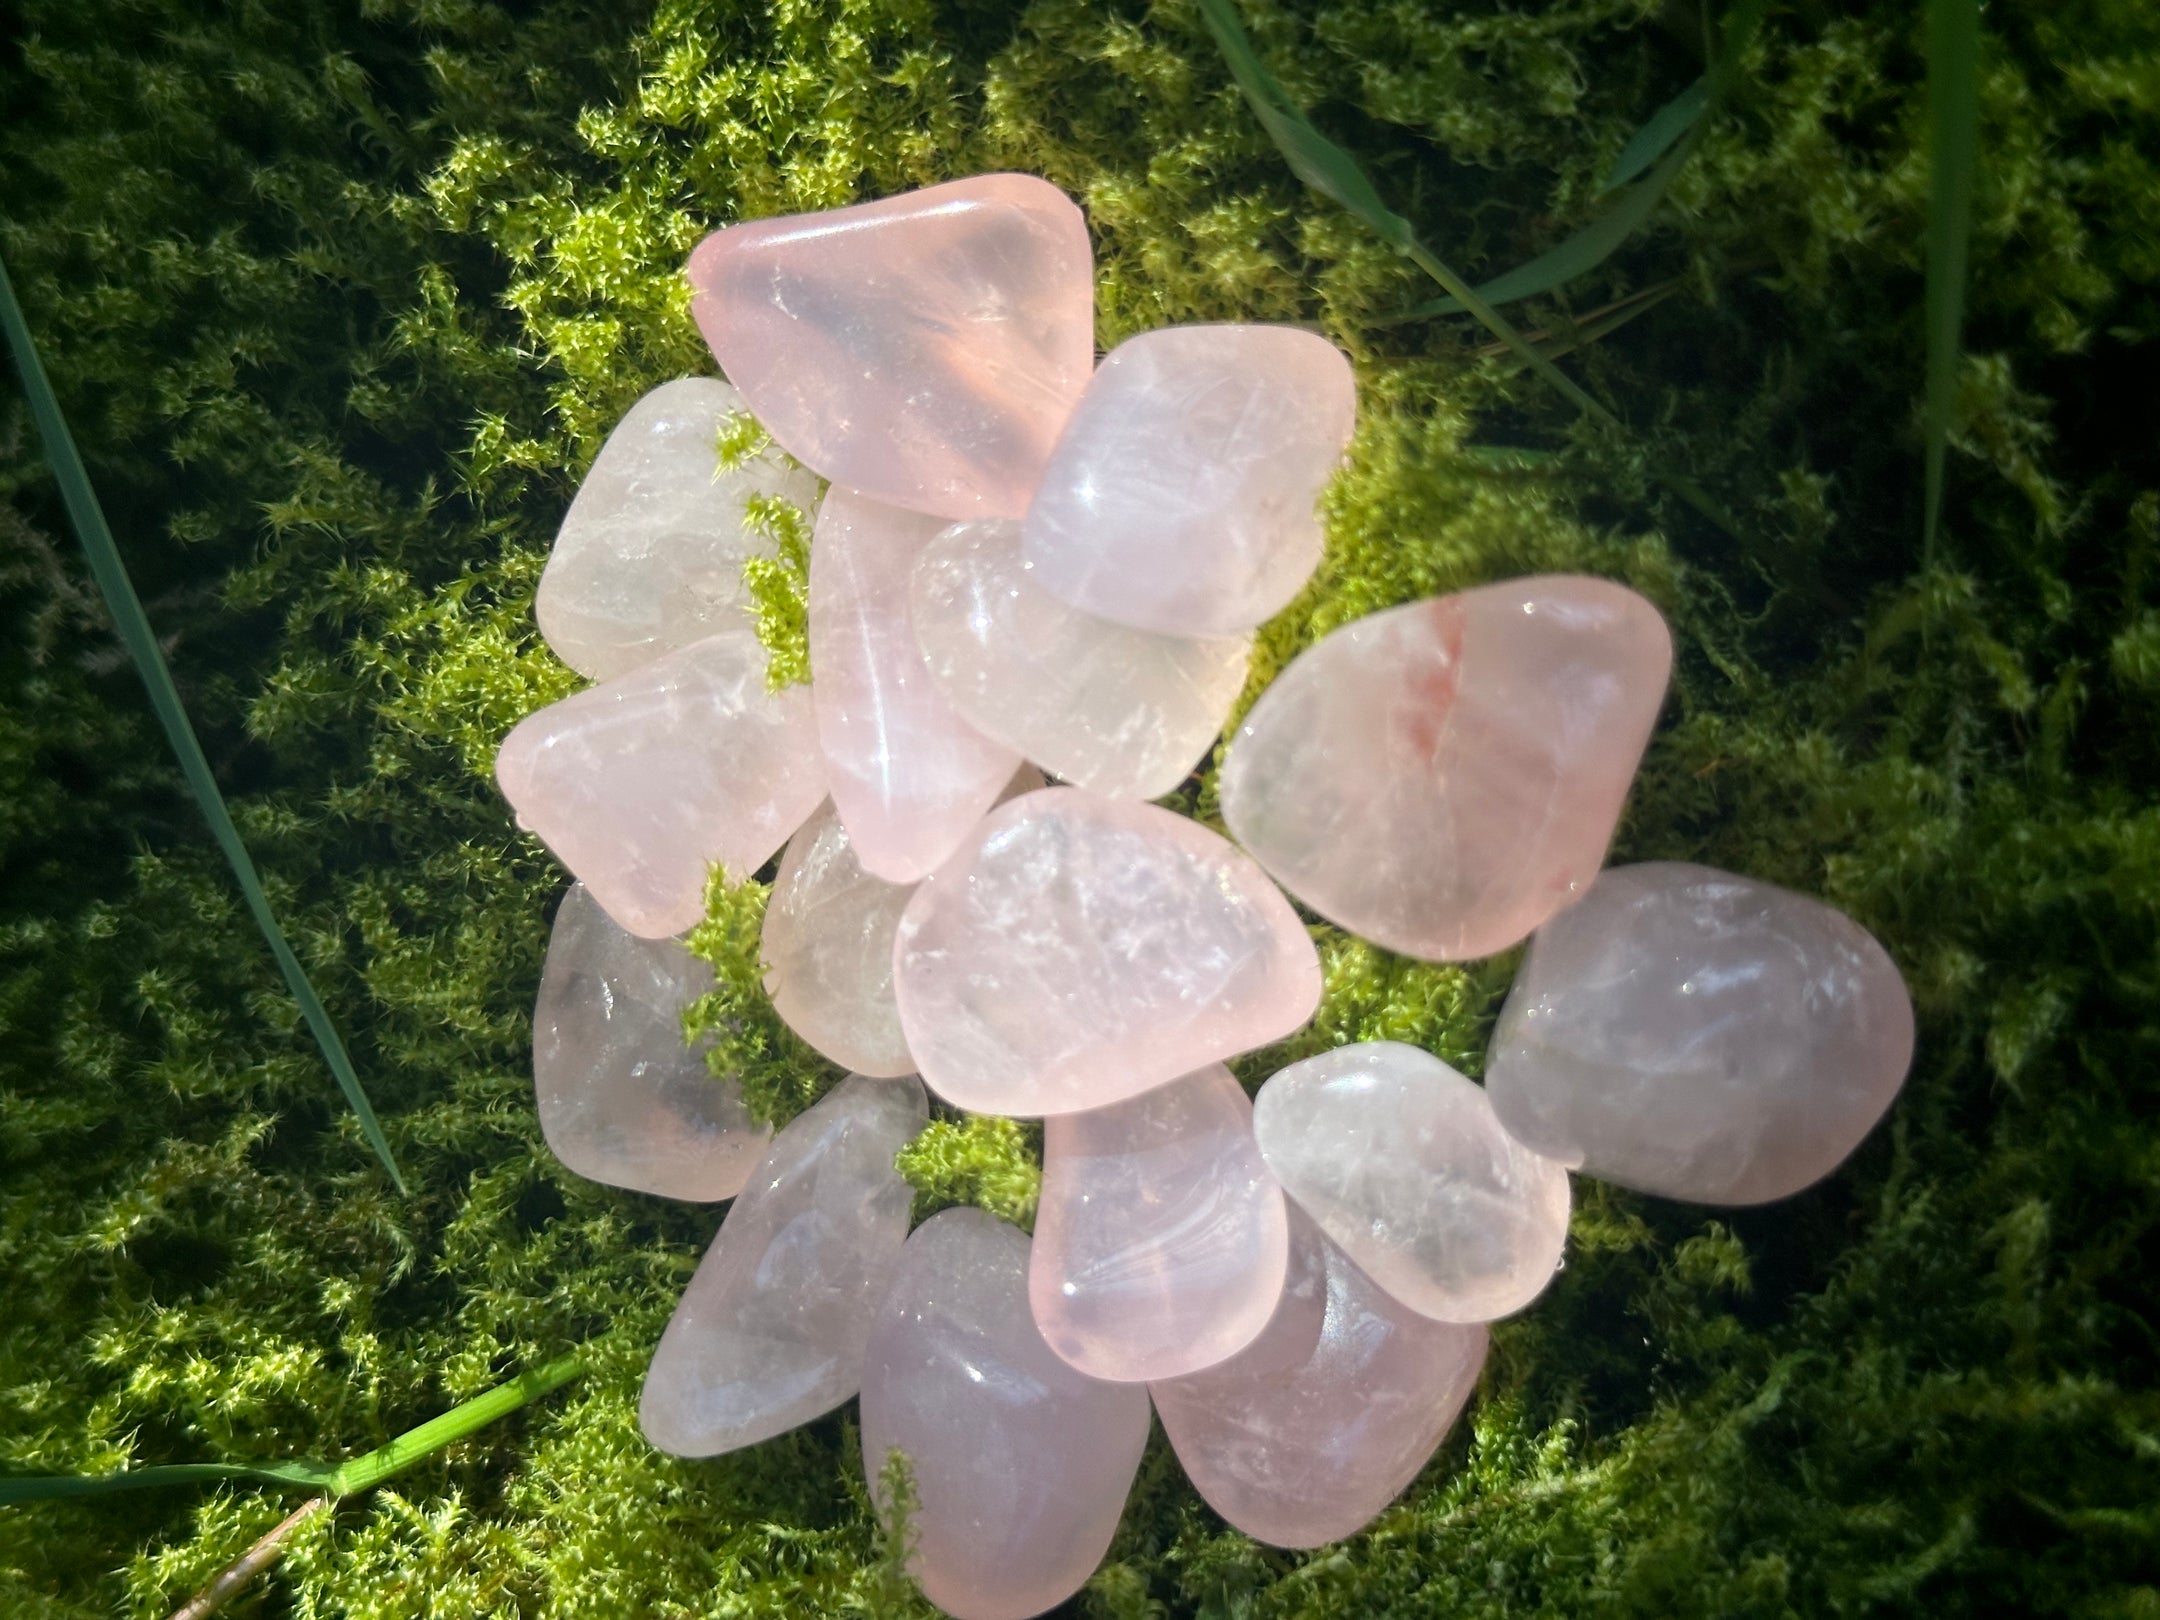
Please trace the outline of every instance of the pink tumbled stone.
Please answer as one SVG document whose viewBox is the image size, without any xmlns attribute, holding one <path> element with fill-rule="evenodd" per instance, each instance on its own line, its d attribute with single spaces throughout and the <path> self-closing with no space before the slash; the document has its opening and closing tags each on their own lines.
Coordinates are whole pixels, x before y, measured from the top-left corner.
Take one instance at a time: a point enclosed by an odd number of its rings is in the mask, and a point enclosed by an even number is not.
<svg viewBox="0 0 2160 1620">
<path fill-rule="evenodd" d="M 1424 1468 L 1475 1387 L 1489 1343 L 1486 1328 L 1433 1322 L 1407 1309 L 1371 1281 L 1297 1211 L 1292 1212 L 1288 1280 L 1277 1311 L 1259 1337 L 1239 1355 L 1202 1371 L 1149 1386 L 1172 1447 L 1197 1491 L 1232 1525 L 1263 1543 L 1309 1549 L 1349 1536 L 1368 1525 Z"/>
<path fill-rule="evenodd" d="M 1288 605 L 1318 564 L 1325 544 L 1315 503 L 1349 443 L 1355 416 L 1355 381 L 1346 357 L 1325 339 L 1296 328 L 1258 325 L 1192 325 L 1147 332 L 1120 345 L 1104 359 L 1051 458 L 1024 524 L 1025 553 L 1041 585 L 1068 604 L 1121 623 L 1174 635 L 1218 635 L 1250 629 Z"/>
<path fill-rule="evenodd" d="M 818 725 L 833 800 L 864 870 L 893 883 L 915 883 L 943 860 L 994 801 L 1021 761 L 1017 752 L 992 741 L 967 723 L 940 692 L 916 643 L 908 584 L 918 556 L 943 526 L 942 520 L 878 503 L 835 485 L 820 510 L 809 569 L 808 628 Z"/>
<path fill-rule="evenodd" d="M 1093 370 L 1093 270 L 1085 220 L 1069 197 L 1039 177 L 989 173 L 843 209 L 740 223 L 705 238 L 689 260 L 693 315 L 726 374 L 776 441 L 814 471 L 871 499 L 953 519 L 1022 516 L 1045 463 Z"/>
<path fill-rule="evenodd" d="M 1262 695 L 1232 740 L 1219 778 L 1222 813 L 1233 834 L 1289 892 L 1334 922 L 1392 950 L 1426 959 L 1461 960 L 1505 950 L 1586 889 L 1600 866 L 1661 704 L 1671 665 L 1671 639 L 1658 610 L 1634 592 L 1605 580 L 1549 574 L 1408 604 L 1346 624 L 1303 652 Z"/>
<path fill-rule="evenodd" d="M 646 939 L 676 935 L 702 919 L 708 866 L 717 860 L 734 879 L 746 878 L 767 860 L 825 796 L 824 776 L 808 689 L 767 690 L 764 654 L 754 641 L 717 635 L 533 713 L 511 732 L 499 751 L 495 774 L 522 827 L 538 835 L 620 926 Z"/>
<path fill-rule="evenodd" d="M 953 1208 L 932 1217 L 908 1239 L 872 1329 L 862 1377 L 861 1424 L 864 1470 L 880 1515 L 891 1513 L 884 1475 L 895 1452 L 906 1460 L 916 1498 L 907 1566 L 930 1600 L 958 1620 L 1026 1620 L 1077 1592 L 1100 1563 L 1116 1529 L 1149 1432 L 1149 1400 L 1142 1386 L 1094 1381 L 1059 1359 L 1036 1331 L 1027 1302 L 1028 1240 L 1020 1231 L 974 1208 Z"/>
<path fill-rule="evenodd" d="M 1229 1069 L 1217 1064 L 1106 1108 L 1052 1117 L 1045 1124 L 1043 1179 L 1030 1259 L 1030 1302 L 1036 1324 L 1054 1351 L 1085 1373 L 1117 1382 L 1175 1377 L 1222 1360 L 1246 1345 L 1266 1324 L 1281 1293 L 1287 1252 L 1287 1221 L 1283 1196 L 1261 1159 L 1251 1130 L 1252 1103 Z"/>
<path fill-rule="evenodd" d="M 1291 1033 L 1313 1015 L 1321 989 L 1318 954 L 1293 909 L 1253 863 L 1199 823 L 1155 806 L 1107 799 L 1072 788 L 1052 788 L 1015 798 L 992 812 L 950 861 L 920 886 L 903 914 L 895 942 L 895 988 L 906 1038 L 927 1084 L 954 1106 L 995 1114 L 1038 1116 L 1104 1107 Z"/>
</svg>

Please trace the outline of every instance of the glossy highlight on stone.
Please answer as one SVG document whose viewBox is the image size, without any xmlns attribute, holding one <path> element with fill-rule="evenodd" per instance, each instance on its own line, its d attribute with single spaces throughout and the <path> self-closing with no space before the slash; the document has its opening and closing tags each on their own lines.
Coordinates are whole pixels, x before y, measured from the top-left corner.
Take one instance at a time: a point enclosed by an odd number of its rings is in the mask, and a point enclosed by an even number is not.
<svg viewBox="0 0 2160 1620">
<path fill-rule="evenodd" d="M 1710 868 L 1682 863 L 1650 863 L 1607 870 L 1580 901 L 1539 929 L 1501 1015 L 1488 1062 L 1488 1089 L 1501 1122 L 1520 1140 L 1601 1180 L 1698 1203 L 1745 1206 L 1787 1196 L 1824 1177 L 1846 1158 L 1887 1110 L 1906 1076 L 1914 1046 L 1913 1010 L 1901 976 L 1883 946 L 1849 917 L 1809 897 Z"/>
<path fill-rule="evenodd" d="M 1054 443 L 1089 380 L 1094 362 L 1092 255 L 1084 218 L 1069 197 L 1039 177 L 989 173 L 842 209 L 735 224 L 704 239 L 689 260 L 693 316 L 726 374 L 776 441 L 822 476 L 880 502 L 954 519 L 1022 516 Z"/>
<path fill-rule="evenodd" d="M 1028 1238 L 1018 1230 L 974 1208 L 953 1208 L 932 1217 L 907 1242 L 870 1336 L 862 1380 L 861 1424 L 864 1472 L 880 1515 L 891 1513 L 883 1476 L 894 1452 L 905 1458 L 916 1497 L 908 1565 L 930 1600 L 958 1620 L 1020 1620 L 1042 1613 L 1078 1591 L 1101 1561 L 1116 1530 L 1149 1430 L 1149 1397 L 1140 1385 L 1097 1382 L 1065 1364 L 1044 1343 L 1028 1311 Z"/>
<path fill-rule="evenodd" d="M 985 818 L 967 844 L 918 888 L 901 919 L 895 945 L 895 988 L 907 1041 L 927 1085 L 955 1107 L 1032 1117 L 1104 1107 L 1291 1033 L 1312 1016 L 1321 988 L 1318 954 L 1293 909 L 1253 863 L 1207 828 L 1165 809 L 1052 787 L 1008 801 Z"/>
<path fill-rule="evenodd" d="M 1220 776 L 1221 811 L 1234 836 L 1292 895 L 1342 927 L 1402 954 L 1437 960 L 1473 959 L 1508 948 L 1586 889 L 1600 867 L 1663 698 L 1671 662 L 1671 637 L 1655 607 L 1622 585 L 1578 576 L 1540 575 L 1412 603 L 1343 625 L 1300 655 L 1259 698 L 1230 744 Z"/>
<path fill-rule="evenodd" d="M 1065 1361 L 1097 1378 L 1140 1381 L 1177 1376 L 1223 1360 L 1251 1341 L 1267 1323 L 1281 1294 L 1287 1254 L 1287 1218 L 1282 1194 L 1260 1157 L 1252 1132 L 1250 1100 L 1229 1070 L 1218 1063 L 1123 1102 L 1046 1120 L 1041 1195 L 1031 1251 L 1029 1283 L 1031 1312 L 1046 1341 Z"/>
<path fill-rule="evenodd" d="M 1268 1079 L 1255 1099 L 1254 1129 L 1264 1161 L 1287 1193 L 1364 1272 L 1409 1308 L 1441 1322 L 1475 1323 L 1513 1314 L 1544 1290 L 1559 1265 L 1567 1233 L 1570 1193 L 1566 1169 L 1508 1136 L 1482 1089 L 1424 1050 L 1391 1041 L 1349 1045 L 1291 1065 Z"/>
<path fill-rule="evenodd" d="M 928 1114 L 922 1089 L 914 1079 L 880 1080 L 852 1076 L 784 1128 L 721 1226 L 660 1340 L 639 1401 L 641 1428 L 655 1447 L 682 1456 L 713 1456 L 776 1436 L 838 1406 L 858 1391 L 873 1318 L 907 1237 L 913 1191 L 893 1168 L 894 1156 L 921 1128 Z"/>
<path fill-rule="evenodd" d="M 913 580 L 912 609 L 916 633 L 932 673 L 955 709 L 973 725 L 1069 783 L 1111 797 L 1151 799 L 1172 791 L 1205 758 L 1246 679 L 1250 637 L 1176 638 L 1119 625 L 1069 607 L 1039 587 L 1021 553 L 1019 526 L 1004 521 L 958 525 L 942 533 L 920 556 Z"/>
<path fill-rule="evenodd" d="M 1173 635 L 1212 636 L 1249 630 L 1288 605 L 1321 560 L 1324 539 L 1315 503 L 1348 446 L 1355 419 L 1355 381 L 1346 357 L 1324 338 L 1289 326 L 1193 324 L 1144 333 L 1116 347 L 1100 365 L 1054 452 L 1024 523 L 1024 551 L 1040 586 L 1075 608 L 1124 624 Z"/>
</svg>

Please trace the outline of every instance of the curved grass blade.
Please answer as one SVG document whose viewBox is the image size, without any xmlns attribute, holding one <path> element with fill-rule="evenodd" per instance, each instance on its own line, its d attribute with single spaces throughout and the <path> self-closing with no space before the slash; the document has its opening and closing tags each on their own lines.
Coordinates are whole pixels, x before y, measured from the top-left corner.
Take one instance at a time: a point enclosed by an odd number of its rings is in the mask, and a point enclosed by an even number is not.
<svg viewBox="0 0 2160 1620">
<path fill-rule="evenodd" d="M 333 1023 L 273 915 L 254 866 L 213 777 L 49 383 L 4 264 L 0 262 L 0 320 L 52 470 L 94 576 L 195 799 L 244 896 L 249 909 L 368 1142 L 402 1195 L 405 1181 Z"/>
<path fill-rule="evenodd" d="M 1925 296 L 1926 354 L 1924 559 L 1932 566 L 1936 550 L 1943 495 L 1947 444 L 1955 407 L 1977 159 L 1979 21 L 1977 0 L 1929 0 L 1926 17 L 1930 179 Z"/>
<path fill-rule="evenodd" d="M 1711 101 L 1709 79 L 1707 74 L 1683 90 L 1640 127 L 1622 149 L 1600 189 L 1600 195 L 1612 194 L 1647 169 L 1697 122 Z"/>
</svg>

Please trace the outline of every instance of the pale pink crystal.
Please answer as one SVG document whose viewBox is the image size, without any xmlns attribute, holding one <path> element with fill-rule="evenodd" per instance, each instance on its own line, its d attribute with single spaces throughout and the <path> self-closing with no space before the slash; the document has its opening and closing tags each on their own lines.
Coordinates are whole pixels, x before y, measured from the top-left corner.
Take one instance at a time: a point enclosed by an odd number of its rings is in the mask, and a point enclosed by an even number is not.
<svg viewBox="0 0 2160 1620">
<path fill-rule="evenodd" d="M 742 565 L 751 557 L 772 555 L 775 544 L 746 510 L 753 498 L 789 503 L 807 515 L 818 507 L 818 480 L 770 447 L 727 469 L 718 463 L 722 425 L 745 410 L 740 394 L 716 378 L 684 378 L 660 386 L 639 399 L 607 438 L 564 518 L 536 593 L 535 617 L 550 646 L 573 670 L 603 680 L 714 634 L 733 634 L 755 644 Z"/>
<path fill-rule="evenodd" d="M 1460 1412 L 1477 1382 L 1489 1342 L 1486 1328 L 1433 1322 L 1407 1309 L 1371 1281 L 1302 1214 L 1291 1211 L 1289 1279 L 1274 1318 L 1246 1351 L 1211 1368 L 1149 1386 L 1163 1426 L 1190 1481 L 1217 1513 L 1254 1539 L 1288 1548 L 1311 1548 L 1355 1534 L 1377 1516 L 1421 1471 Z"/>
<path fill-rule="evenodd" d="M 1488 1088 L 1500 1121 L 1523 1142 L 1605 1181 L 1706 1204 L 1755 1204 L 1794 1193 L 1833 1171 L 1879 1120 L 1901 1087 L 1914 1049 L 1914 1014 L 1899 971 L 1878 942 L 1850 918 L 1808 897 L 1709 868 L 1674 862 L 1608 869 L 1581 900 L 1539 929 L 1503 1011 L 1488 1062 Z"/>
<path fill-rule="evenodd" d="M 710 1456 L 760 1442 L 817 1417 L 857 1393 L 873 1318 L 906 1240 L 913 1191 L 893 1168 L 894 1155 L 921 1129 L 927 1114 L 923 1090 L 914 1079 L 880 1080 L 852 1076 L 781 1131 L 707 1251 L 654 1352 L 640 1400 L 640 1423 L 652 1445 L 677 1455 Z"/>
<path fill-rule="evenodd" d="M 1299 656 L 1261 696 L 1232 740 L 1219 778 L 1222 813 L 1233 834 L 1292 894 L 1334 922 L 1392 950 L 1433 960 L 1477 958 L 1511 946 L 1586 888 L 1598 870 L 1661 703 L 1671 663 L 1671 638 L 1657 610 L 1634 592 L 1605 581 L 1573 576 L 1536 576 L 1397 607 L 1339 628 Z"/>
<path fill-rule="evenodd" d="M 1175 789 L 1207 754 L 1245 681 L 1251 639 L 1245 636 L 1200 639 L 1166 636 L 1119 625 L 1067 606 L 1037 586 L 1021 553 L 1019 526 L 1002 521 L 957 525 L 939 536 L 918 560 L 912 587 L 913 624 L 925 657 L 944 694 L 969 722 L 1074 785 L 1114 797 L 1154 798 Z"/>
<path fill-rule="evenodd" d="M 932 1217 L 907 1242 L 872 1331 L 862 1377 L 861 1425 L 864 1469 L 879 1514 L 891 1513 L 885 1475 L 894 1453 L 904 1458 L 916 1497 L 907 1565 L 931 1601 L 959 1620 L 1024 1620 L 1058 1604 L 1082 1586 L 1100 1562 L 1115 1532 L 1149 1432 L 1149 1405 L 1142 1386 L 1097 1382 L 1065 1364 L 1045 1345 L 1028 1312 L 1026 1274 L 1029 1241 L 1018 1230 L 974 1208 L 954 1208 Z"/>
<path fill-rule="evenodd" d="M 746 878 L 768 859 L 825 795 L 810 695 L 802 686 L 768 692 L 764 657 L 756 643 L 718 635 L 531 714 L 510 733 L 497 756 L 496 777 L 521 826 L 539 836 L 620 926 L 646 939 L 677 934 L 702 919 L 708 866 L 717 860 L 733 879 Z"/>
<path fill-rule="evenodd" d="M 989 173 L 838 210 L 737 224 L 704 239 L 691 257 L 692 313 L 722 367 L 776 441 L 813 470 L 874 500 L 952 518 L 1021 517 L 1051 449 L 1094 368 L 1092 258 L 1084 218 L 1068 196 L 1039 177 Z"/>
<path fill-rule="evenodd" d="M 833 800 L 864 870 L 893 883 L 915 883 L 943 860 L 992 803 L 1021 761 L 1017 752 L 992 741 L 963 720 L 937 688 L 915 637 L 908 584 L 917 558 L 943 525 L 942 520 L 878 503 L 838 486 L 829 491 L 818 519 L 809 570 L 808 625 L 818 724 Z"/>
<path fill-rule="evenodd" d="M 1174 812 L 1063 787 L 1015 798 L 991 813 L 950 861 L 919 886 L 902 917 L 895 944 L 895 989 L 908 1042 L 929 1087 L 959 1108 L 1032 1117 L 1103 1107 L 1289 1034 L 1312 1016 L 1321 990 L 1318 957 L 1307 930 L 1261 871 L 1218 835 Z"/>
<path fill-rule="evenodd" d="M 1483 1090 L 1430 1053 L 1401 1043 L 1373 1042 L 1346 1046 L 1286 1067 L 1264 1084 L 1255 1101 L 1254 1127 L 1261 1154 L 1284 1190 L 1370 1277 L 1410 1308 L 1436 1320 L 1472 1324 L 1521 1310 L 1547 1286 L 1559 1265 L 1567 1231 L 1571 1192 L 1564 1167 L 1518 1143 L 1502 1128 Z"/>
<path fill-rule="evenodd" d="M 1282 1289 L 1288 1242 L 1284 1198 L 1260 1157 L 1252 1132 L 1250 1100 L 1229 1069 L 1217 1064 L 1107 1108 L 1052 1117 L 1045 1124 L 1042 1188 L 1030 1259 L 1030 1301 L 1036 1324 L 1054 1351 L 1085 1373 L 1117 1382 L 1175 1377 L 1222 1360 L 1247 1344 L 1269 1320 Z"/>
<path fill-rule="evenodd" d="M 1124 624 L 1174 635 L 1218 635 L 1250 629 L 1288 605 L 1318 564 L 1324 543 L 1315 503 L 1349 442 L 1355 416 L 1355 380 L 1342 352 L 1315 334 L 1282 326 L 1192 325 L 1152 331 L 1125 341 L 1103 361 L 1057 445 L 1024 523 L 1024 549 L 1039 584 L 1070 605 Z"/>
</svg>

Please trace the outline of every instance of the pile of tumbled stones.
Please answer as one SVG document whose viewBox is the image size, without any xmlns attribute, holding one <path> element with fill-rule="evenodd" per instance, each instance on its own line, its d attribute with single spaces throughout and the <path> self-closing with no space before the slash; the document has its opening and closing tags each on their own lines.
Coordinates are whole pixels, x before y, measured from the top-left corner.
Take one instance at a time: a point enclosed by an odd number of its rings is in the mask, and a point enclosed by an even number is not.
<svg viewBox="0 0 2160 1620">
<path fill-rule="evenodd" d="M 1912 1012 L 1896 968 L 1867 932 L 1821 903 L 1741 877 L 1680 863 L 1599 869 L 1667 685 L 1672 643 L 1659 612 L 1625 587 L 1577 576 L 1528 577 L 1388 609 L 1321 638 L 1260 695 L 1221 761 L 1220 808 L 1232 839 L 1156 804 L 1204 761 L 1245 681 L 1252 630 L 1297 595 L 1324 549 L 1315 502 L 1351 439 L 1355 385 L 1345 357 L 1313 333 L 1274 326 L 1180 326 L 1139 335 L 1094 363 L 1091 247 L 1079 209 L 1040 179 L 994 174 L 829 213 L 740 224 L 708 237 L 690 260 L 694 315 L 728 378 L 673 381 L 639 400 L 606 444 L 566 518 L 537 595 L 547 642 L 596 685 L 525 719 L 502 746 L 498 780 L 519 817 L 578 878 L 557 918 L 535 1020 L 540 1122 L 564 1164 L 594 1179 L 682 1199 L 735 1200 L 651 1360 L 641 1419 L 655 1446 L 698 1457 L 759 1443 L 860 1395 L 865 1474 L 882 1512 L 897 1452 L 913 1478 L 910 1564 L 931 1599 L 962 1620 L 1019 1620 L 1079 1589 L 1110 1544 L 1155 1411 L 1195 1487 L 1233 1525 L 1270 1544 L 1313 1548 L 1367 1524 L 1427 1463 L 1479 1377 L 1490 1321 L 1526 1307 L 1560 1264 L 1575 1172 L 1713 1205 L 1778 1199 L 1830 1172 L 1887 1109 L 1911 1058 Z M 1282 1069 L 1250 1099 L 1224 1063 L 1297 1032 L 1322 995 L 1316 946 L 1283 890 L 1328 922 L 1409 957 L 1460 961 L 1532 941 L 1478 1084 L 1406 1044 L 1352 1044 Z M 748 877 L 783 847 L 762 938 L 777 1013 L 851 1076 L 774 1136 L 682 1045 L 680 1011 L 712 978 L 672 937 L 700 919 L 710 863 Z M 910 1193 L 893 1160 L 927 1119 L 925 1087 L 958 1109 L 1045 1120 L 1043 1187 L 1033 1237 L 976 1209 L 948 1209 L 910 1233 Z M 772 689 L 745 593 L 745 563 L 771 554 L 774 502 L 816 513 L 807 589 L 811 685 Z M 747 411 L 772 447 L 731 460 L 718 447 Z"/>
</svg>

